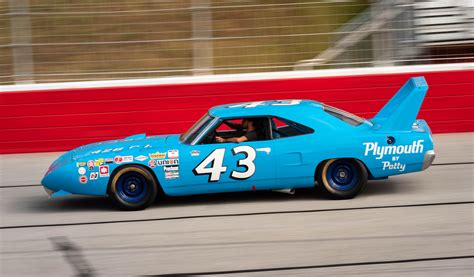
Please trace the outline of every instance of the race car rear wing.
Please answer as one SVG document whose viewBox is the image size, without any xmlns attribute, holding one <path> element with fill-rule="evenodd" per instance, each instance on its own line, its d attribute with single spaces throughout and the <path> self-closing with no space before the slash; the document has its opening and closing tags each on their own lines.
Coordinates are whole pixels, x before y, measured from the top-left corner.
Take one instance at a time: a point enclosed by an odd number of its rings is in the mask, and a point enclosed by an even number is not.
<svg viewBox="0 0 474 277">
<path fill-rule="evenodd" d="M 373 123 L 375 128 L 379 130 L 402 131 L 407 131 L 411 130 L 422 104 L 428 89 L 428 86 L 424 77 L 411 77 L 404 85 L 384 106 L 370 121 Z"/>
</svg>

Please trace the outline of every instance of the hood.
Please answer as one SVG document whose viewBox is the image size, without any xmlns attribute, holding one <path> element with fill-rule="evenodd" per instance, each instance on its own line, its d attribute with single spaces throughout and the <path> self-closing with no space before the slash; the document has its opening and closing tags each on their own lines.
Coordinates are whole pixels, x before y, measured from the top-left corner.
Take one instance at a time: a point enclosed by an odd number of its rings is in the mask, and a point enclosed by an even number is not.
<svg viewBox="0 0 474 277">
<path fill-rule="evenodd" d="M 138 134 L 136 135 L 130 136 L 123 139 L 106 141 L 81 146 L 71 151 L 72 159 L 75 160 L 82 159 L 88 156 L 100 154 L 105 154 L 109 153 L 115 155 L 129 152 L 130 150 L 139 151 L 143 149 L 149 149 L 160 148 L 165 146 L 179 143 L 179 135 L 168 135 L 148 136 L 145 134 Z"/>
</svg>

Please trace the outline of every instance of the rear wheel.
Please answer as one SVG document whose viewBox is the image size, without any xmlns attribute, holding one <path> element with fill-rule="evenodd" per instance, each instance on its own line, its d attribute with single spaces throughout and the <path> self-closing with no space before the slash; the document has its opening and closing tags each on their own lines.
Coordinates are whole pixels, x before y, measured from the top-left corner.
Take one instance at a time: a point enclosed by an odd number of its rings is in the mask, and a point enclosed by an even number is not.
<svg viewBox="0 0 474 277">
<path fill-rule="evenodd" d="M 332 159 L 323 163 L 318 169 L 317 176 L 318 185 L 333 198 L 338 199 L 349 199 L 355 197 L 363 188 L 366 185 L 368 177 L 367 171 L 364 165 L 359 161 L 351 159 Z"/>
<path fill-rule="evenodd" d="M 120 169 L 114 174 L 110 185 L 109 196 L 116 206 L 123 210 L 141 210 L 149 206 L 155 199 L 157 195 L 157 184 L 151 173 L 142 166 L 130 165 Z"/>
</svg>

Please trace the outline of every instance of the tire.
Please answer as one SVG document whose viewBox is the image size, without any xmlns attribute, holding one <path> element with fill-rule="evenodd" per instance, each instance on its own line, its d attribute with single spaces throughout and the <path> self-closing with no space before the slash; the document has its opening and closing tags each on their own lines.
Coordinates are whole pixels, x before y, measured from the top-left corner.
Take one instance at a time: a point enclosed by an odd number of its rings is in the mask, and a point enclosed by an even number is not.
<svg viewBox="0 0 474 277">
<path fill-rule="evenodd" d="M 135 165 L 130 165 L 119 169 L 113 176 L 110 183 L 109 196 L 115 205 L 122 210 L 133 211 L 145 209 L 153 203 L 157 195 L 158 190 L 157 183 L 153 175 L 148 170 L 141 166 Z"/>
<path fill-rule="evenodd" d="M 317 175 L 317 180 L 319 187 L 333 199 L 350 199 L 355 197 L 365 186 L 367 182 L 368 174 L 364 165 L 359 161 L 352 159 L 331 159 L 324 162 L 319 168 Z"/>
</svg>

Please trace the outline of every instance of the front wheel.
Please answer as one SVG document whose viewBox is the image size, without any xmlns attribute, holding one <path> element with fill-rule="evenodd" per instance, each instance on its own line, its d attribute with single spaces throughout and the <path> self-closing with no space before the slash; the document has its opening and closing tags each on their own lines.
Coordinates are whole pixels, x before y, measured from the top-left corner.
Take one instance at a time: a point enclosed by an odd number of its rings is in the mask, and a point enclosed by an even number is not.
<svg viewBox="0 0 474 277">
<path fill-rule="evenodd" d="M 367 184 L 368 174 L 366 168 L 361 162 L 351 159 L 332 159 L 323 163 L 318 169 L 317 176 L 318 185 L 333 198 L 338 199 L 349 199 L 355 197 L 363 188 Z"/>
<path fill-rule="evenodd" d="M 131 211 L 144 209 L 153 203 L 157 195 L 157 184 L 154 178 L 150 172 L 141 166 L 131 165 L 120 169 L 114 174 L 110 184 L 109 196 L 116 206 L 123 210 L 127 210 Z"/>
</svg>

